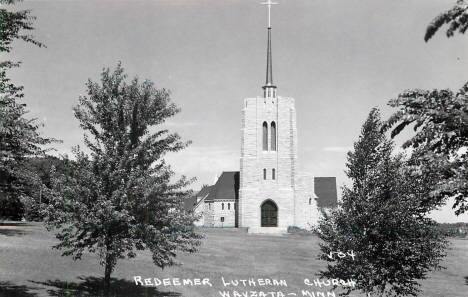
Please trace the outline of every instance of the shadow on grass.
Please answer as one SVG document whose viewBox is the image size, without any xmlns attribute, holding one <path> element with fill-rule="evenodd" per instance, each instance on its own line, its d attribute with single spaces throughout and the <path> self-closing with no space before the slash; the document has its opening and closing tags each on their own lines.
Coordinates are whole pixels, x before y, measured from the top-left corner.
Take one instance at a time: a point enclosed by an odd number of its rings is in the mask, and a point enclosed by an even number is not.
<svg viewBox="0 0 468 297">
<path fill-rule="evenodd" d="M 32 233 L 26 231 L 14 229 L 4 229 L 0 228 L 0 235 L 13 236 L 21 236 L 26 235 Z"/>
<path fill-rule="evenodd" d="M 28 291 L 31 289 L 26 286 L 19 286 L 15 285 L 10 282 L 0 282 L 0 297 L 16 297 L 20 296 L 25 297 L 33 297 L 37 296 L 37 293 L 33 293 Z"/>
<path fill-rule="evenodd" d="M 0 228 L 1 226 L 12 227 L 37 227 L 39 223 L 22 222 L 14 221 L 0 221 Z"/>
<path fill-rule="evenodd" d="M 48 294 L 53 297 L 99 297 L 103 296 L 103 278 L 81 276 L 77 278 L 82 282 L 67 282 L 59 280 L 42 282 L 30 281 L 34 283 L 44 285 L 52 288 L 47 290 Z M 111 297 L 135 297 L 139 296 L 144 297 L 182 297 L 181 293 L 171 292 L 162 292 L 157 289 L 158 288 L 137 286 L 134 282 L 123 279 L 111 279 Z"/>
<path fill-rule="evenodd" d="M 0 221 L 0 235 L 13 236 L 21 236 L 26 235 L 32 233 L 31 231 L 26 231 L 20 229 L 23 227 L 37 227 L 37 225 L 31 224 L 27 222 L 4 221 L 3 221 Z"/>
</svg>

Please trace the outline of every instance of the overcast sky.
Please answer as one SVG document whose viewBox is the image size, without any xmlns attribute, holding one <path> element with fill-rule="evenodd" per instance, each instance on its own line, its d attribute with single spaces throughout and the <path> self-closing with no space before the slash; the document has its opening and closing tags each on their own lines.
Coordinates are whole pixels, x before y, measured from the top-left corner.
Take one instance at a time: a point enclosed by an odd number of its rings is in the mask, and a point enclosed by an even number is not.
<svg viewBox="0 0 468 297">
<path fill-rule="evenodd" d="M 157 87 L 169 89 L 172 93 L 171 98 L 183 112 L 168 121 L 165 127 L 194 142 L 188 149 L 166 157 L 176 174 L 198 178 L 191 188 L 198 190 L 202 184 L 212 184 L 216 173 L 239 170 L 241 130 L 241 114 L 244 98 L 260 96 L 265 81 L 268 11 L 262 0 L 114 0 L 110 1 L 90 0 L 55 0 L 44 1 L 34 0 L 8 6 L 10 10 L 30 9 L 37 18 L 34 22 L 36 39 L 44 43 L 48 48 L 40 48 L 16 40 L 11 54 L 2 54 L 2 59 L 21 60 L 22 66 L 9 72 L 14 84 L 23 85 L 30 117 L 36 117 L 46 125 L 42 130 L 45 136 L 64 140 L 55 146 L 57 153 L 70 153 L 72 147 L 83 143 L 83 133 L 72 113 L 72 106 L 77 104 L 79 95 L 85 94 L 88 77 L 97 82 L 103 67 L 115 68 L 120 60 L 128 75 L 154 81 Z M 295 98 L 297 112 L 299 171 L 312 172 L 316 176 L 337 176 L 338 187 L 349 182 L 344 174 L 347 151 L 351 149 L 371 108 L 378 107 L 385 121 L 393 111 L 386 103 L 406 89 L 459 89 L 468 79 L 468 36 L 457 35 L 449 40 L 441 30 L 426 44 L 423 39 L 426 27 L 435 16 L 453 6 L 455 0 L 340 0 L 278 0 L 279 4 L 272 7 L 272 31 L 273 77 L 280 96 Z M 468 221 L 468 215 L 457 218 L 448 205 L 447 210 L 435 215 L 438 221 Z M 396 139 L 398 146 L 403 139 Z"/>
</svg>

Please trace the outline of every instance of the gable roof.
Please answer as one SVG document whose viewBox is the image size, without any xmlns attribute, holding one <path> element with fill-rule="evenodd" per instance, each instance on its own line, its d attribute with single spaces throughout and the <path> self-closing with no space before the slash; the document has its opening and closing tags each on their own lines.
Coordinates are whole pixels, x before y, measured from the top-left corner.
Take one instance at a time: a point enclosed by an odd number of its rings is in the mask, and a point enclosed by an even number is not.
<svg viewBox="0 0 468 297">
<path fill-rule="evenodd" d="M 195 206 L 197 199 L 197 197 L 196 196 L 192 196 L 184 199 L 184 203 L 183 207 L 185 211 L 189 211 L 190 210 Z"/>
<path fill-rule="evenodd" d="M 232 172 L 223 172 L 219 178 L 211 191 L 210 191 L 206 200 L 232 199 L 239 199 L 239 178 L 240 176 L 239 171 L 234 171 Z"/>
<path fill-rule="evenodd" d="M 317 203 L 317 207 L 333 207 L 337 206 L 338 202 L 337 198 L 336 177 L 314 177 L 314 193 L 318 196 Z"/>
<path fill-rule="evenodd" d="M 199 192 L 192 196 L 184 199 L 184 204 L 183 206 L 184 210 L 188 211 L 192 209 L 196 206 L 198 201 L 206 196 L 211 190 L 214 186 L 208 186 L 203 188 L 199 191 Z"/>
<path fill-rule="evenodd" d="M 207 186 L 201 189 L 195 196 L 201 198 L 205 197 L 212 189 L 215 186 L 213 185 L 211 186 Z"/>
<path fill-rule="evenodd" d="M 199 193 L 191 197 L 185 199 L 184 204 L 184 209 L 187 210 L 193 209 L 197 204 L 197 200 L 206 197 L 205 199 L 210 201 L 224 199 L 239 199 L 239 174 L 238 170 L 233 172 L 223 172 L 214 186 L 209 186 L 201 189 Z M 314 193 L 318 196 L 317 203 L 317 207 L 334 207 L 338 205 L 336 182 L 336 177 L 314 177 Z"/>
</svg>

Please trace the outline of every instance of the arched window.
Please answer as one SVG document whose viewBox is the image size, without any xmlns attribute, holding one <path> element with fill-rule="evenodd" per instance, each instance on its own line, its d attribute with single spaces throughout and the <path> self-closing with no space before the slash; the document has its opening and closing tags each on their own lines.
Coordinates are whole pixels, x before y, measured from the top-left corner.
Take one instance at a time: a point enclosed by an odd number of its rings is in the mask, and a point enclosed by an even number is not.
<svg viewBox="0 0 468 297">
<path fill-rule="evenodd" d="M 230 210 L 230 203 L 228 203 L 228 210 Z"/>
<path fill-rule="evenodd" d="M 224 203 L 222 203 L 222 210 L 224 210 Z"/>
<path fill-rule="evenodd" d="M 271 125 L 271 149 L 272 151 L 276 151 L 276 126 L 275 122 L 272 122 Z"/>
<path fill-rule="evenodd" d="M 263 169 L 263 180 L 266 180 L 267 170 L 265 169 Z"/>
<path fill-rule="evenodd" d="M 276 174 L 276 173 L 275 169 L 272 169 L 272 180 L 275 180 Z"/>
<path fill-rule="evenodd" d="M 312 198 L 309 198 L 309 205 L 311 205 Z"/>
<path fill-rule="evenodd" d="M 268 149 L 268 127 L 267 122 L 264 122 L 263 125 L 263 151 L 267 151 Z"/>
</svg>

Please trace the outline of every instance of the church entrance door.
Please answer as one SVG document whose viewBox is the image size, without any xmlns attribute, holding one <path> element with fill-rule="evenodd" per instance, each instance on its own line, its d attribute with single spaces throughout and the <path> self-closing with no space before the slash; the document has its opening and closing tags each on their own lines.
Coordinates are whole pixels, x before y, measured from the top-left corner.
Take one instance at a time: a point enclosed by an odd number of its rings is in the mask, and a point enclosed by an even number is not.
<svg viewBox="0 0 468 297">
<path fill-rule="evenodd" d="M 264 227 L 277 227 L 277 214 L 278 210 L 276 205 L 273 201 L 269 200 L 265 202 L 264 202 L 261 207 L 261 215 L 262 213 L 261 222 L 261 226 Z"/>
</svg>

